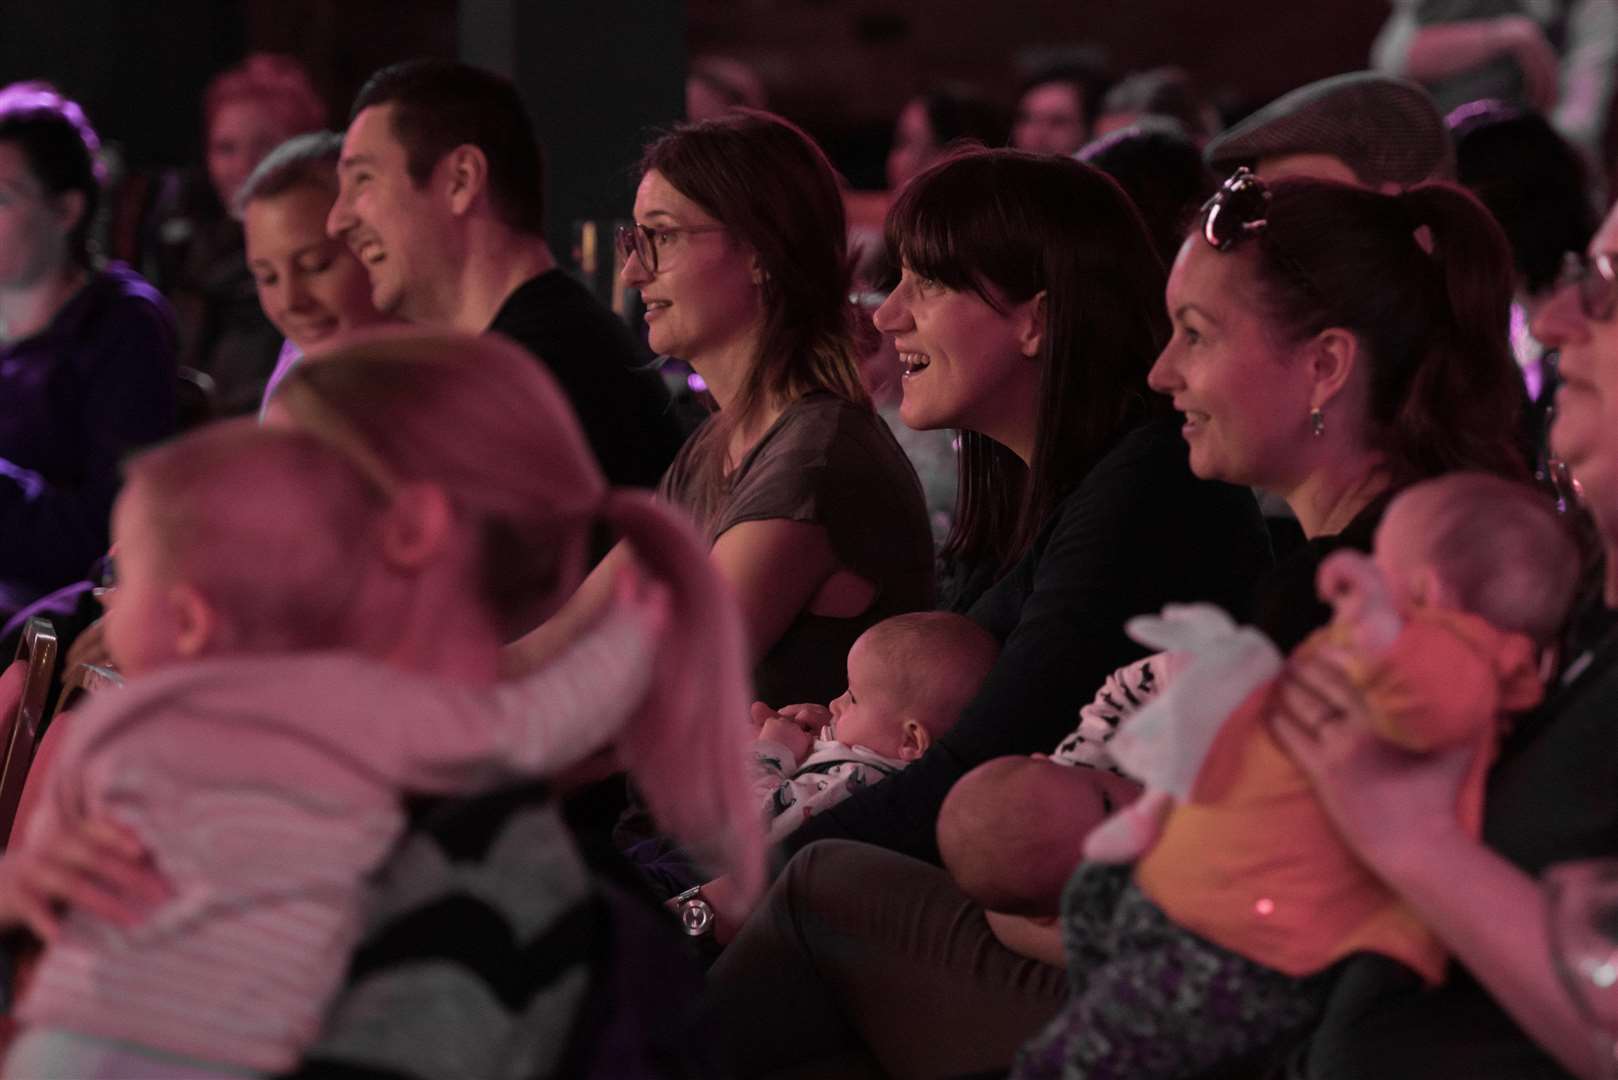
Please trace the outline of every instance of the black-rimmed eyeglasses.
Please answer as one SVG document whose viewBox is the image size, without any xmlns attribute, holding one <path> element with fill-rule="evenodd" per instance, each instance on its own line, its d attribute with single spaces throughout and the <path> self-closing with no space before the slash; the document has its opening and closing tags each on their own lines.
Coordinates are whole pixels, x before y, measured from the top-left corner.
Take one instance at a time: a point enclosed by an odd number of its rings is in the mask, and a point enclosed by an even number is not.
<svg viewBox="0 0 1618 1080">
<path fill-rule="evenodd" d="M 632 255 L 638 258 L 648 273 L 655 274 L 660 270 L 659 251 L 675 243 L 680 235 L 726 231 L 723 225 L 699 226 L 653 227 L 640 224 L 626 224 L 619 226 L 616 232 L 617 247 L 625 261 Z"/>
</svg>

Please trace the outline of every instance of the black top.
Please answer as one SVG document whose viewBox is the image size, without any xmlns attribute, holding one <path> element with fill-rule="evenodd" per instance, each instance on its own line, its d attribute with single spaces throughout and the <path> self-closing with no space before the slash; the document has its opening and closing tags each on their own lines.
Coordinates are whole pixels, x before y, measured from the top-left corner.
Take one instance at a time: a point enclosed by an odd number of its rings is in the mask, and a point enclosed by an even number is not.
<svg viewBox="0 0 1618 1080">
<path fill-rule="evenodd" d="M 1568 667 L 1563 683 L 1506 744 L 1486 790 L 1483 843 L 1533 877 L 1556 862 L 1618 855 L 1618 630 L 1614 630 Z M 1367 955 L 1350 961 L 1308 1052 L 1308 1077 L 1383 1080 L 1465 1077 L 1469 1080 L 1530 1080 L 1567 1074 L 1518 1027 L 1461 965 L 1453 964 L 1448 981 L 1430 993 L 1400 965 Z M 1513 933 L 1511 924 L 1502 924 L 1500 933 Z"/>
<path fill-rule="evenodd" d="M 930 607 L 932 596 L 932 547 L 923 495 L 915 471 L 888 427 L 875 412 L 828 393 L 814 393 L 792 401 L 726 479 L 725 486 L 702 506 L 690 468 L 690 454 L 682 450 L 664 480 L 659 492 L 695 515 L 710 545 L 733 526 L 749 521 L 786 520 L 822 526 L 838 563 L 877 587 L 871 606 L 855 618 L 839 618 L 801 612 L 753 670 L 756 699 L 776 707 L 805 702 L 825 704 L 842 693 L 847 684 L 846 657 L 854 641 L 865 629 L 888 617 Z"/>
<path fill-rule="evenodd" d="M 93 276 L 39 334 L 0 346 L 0 609 L 19 604 L 79 579 L 108 547 L 109 512 L 120 485 L 119 461 L 131 450 L 171 434 L 175 423 L 176 341 L 173 313 L 156 290 L 122 264 L 112 264 Z"/>
<path fill-rule="evenodd" d="M 667 389 L 626 325 L 559 267 L 538 275 L 517 288 L 503 303 L 488 330 L 508 336 L 544 362 L 570 401 L 607 479 L 615 486 L 654 488 L 684 441 L 684 434 L 674 417 Z"/>
<path fill-rule="evenodd" d="M 1245 618 L 1257 579 L 1270 567 L 1269 541 L 1255 500 L 1247 489 L 1195 479 L 1175 420 L 1171 418 L 1151 422 L 1125 435 L 1056 508 L 1021 561 L 974 605 L 969 614 L 1004 642 L 1001 657 L 957 726 L 907 769 L 811 819 L 785 839 L 789 851 L 826 837 L 852 837 L 937 863 L 935 826 L 938 809 L 954 781 L 976 765 L 998 756 L 1050 751 L 1075 726 L 1078 712 L 1112 671 L 1146 652 L 1123 634 L 1125 620 L 1173 602 L 1208 601 Z"/>
<path fill-rule="evenodd" d="M 1270 637 L 1282 653 L 1288 654 L 1311 633 L 1329 622 L 1332 612 L 1330 606 L 1319 598 L 1316 585 L 1319 566 L 1331 552 L 1345 548 L 1367 553 L 1371 551 L 1375 533 L 1394 493 L 1387 492 L 1373 500 L 1338 534 L 1310 539 L 1279 561 L 1261 583 L 1253 609 L 1253 623 Z"/>
</svg>

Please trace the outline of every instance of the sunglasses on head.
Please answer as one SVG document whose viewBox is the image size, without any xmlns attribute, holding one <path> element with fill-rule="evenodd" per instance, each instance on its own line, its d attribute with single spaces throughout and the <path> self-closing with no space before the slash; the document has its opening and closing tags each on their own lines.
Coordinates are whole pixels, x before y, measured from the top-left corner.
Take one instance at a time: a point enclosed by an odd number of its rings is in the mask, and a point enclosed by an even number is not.
<svg viewBox="0 0 1618 1080">
<path fill-rule="evenodd" d="M 1564 257 L 1562 269 L 1555 284 L 1556 291 L 1571 287 L 1576 289 L 1580 310 L 1586 319 L 1601 322 L 1610 321 L 1618 310 L 1618 255 L 1606 253 L 1591 257 L 1577 252 L 1569 252 Z"/>
<path fill-rule="evenodd" d="M 1266 215 L 1271 195 L 1267 187 L 1248 167 L 1240 167 L 1201 208 L 1203 239 L 1218 251 L 1227 252 L 1248 237 L 1262 231 L 1268 223 Z"/>
<path fill-rule="evenodd" d="M 1228 253 L 1248 238 L 1260 235 L 1269 224 L 1267 215 L 1271 197 L 1270 189 L 1246 166 L 1239 168 L 1202 207 L 1201 233 L 1207 243 L 1220 253 Z M 1264 246 L 1266 250 L 1302 288 L 1318 301 L 1323 298 L 1302 265 L 1272 239 Z"/>
</svg>

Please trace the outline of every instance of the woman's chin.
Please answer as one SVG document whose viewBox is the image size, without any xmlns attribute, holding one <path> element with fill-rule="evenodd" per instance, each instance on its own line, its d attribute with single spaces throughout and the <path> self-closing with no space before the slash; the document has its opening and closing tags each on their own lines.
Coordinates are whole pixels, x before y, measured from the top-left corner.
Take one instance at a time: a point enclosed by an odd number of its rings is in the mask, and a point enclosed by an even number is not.
<svg viewBox="0 0 1618 1080">
<path fill-rule="evenodd" d="M 951 421 L 949 417 L 941 415 L 939 410 L 930 407 L 924 399 L 905 384 L 898 412 L 902 422 L 912 430 L 923 431 L 959 426 Z"/>
</svg>

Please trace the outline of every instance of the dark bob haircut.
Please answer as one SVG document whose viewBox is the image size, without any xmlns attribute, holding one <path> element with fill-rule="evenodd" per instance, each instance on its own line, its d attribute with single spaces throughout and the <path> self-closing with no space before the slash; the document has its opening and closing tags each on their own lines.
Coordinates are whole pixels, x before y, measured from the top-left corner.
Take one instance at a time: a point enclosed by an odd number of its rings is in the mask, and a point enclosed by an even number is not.
<svg viewBox="0 0 1618 1080">
<path fill-rule="evenodd" d="M 1135 207 L 1117 184 L 1099 170 L 1071 159 L 1003 149 L 966 151 L 932 166 L 906 185 L 888 215 L 885 232 L 890 253 L 902 267 L 954 290 L 972 292 L 1000 312 L 1045 292 L 1046 323 L 1037 360 L 1041 368 L 1037 429 L 1032 461 L 1026 470 L 1011 451 L 978 433 L 962 433 L 957 519 L 944 553 L 968 562 L 994 561 L 1004 568 L 1030 546 L 1039 525 L 1119 437 L 1143 419 L 1167 411 L 1167 402 L 1147 388 L 1146 376 L 1169 334 L 1163 301 L 1164 269 Z"/>
</svg>

